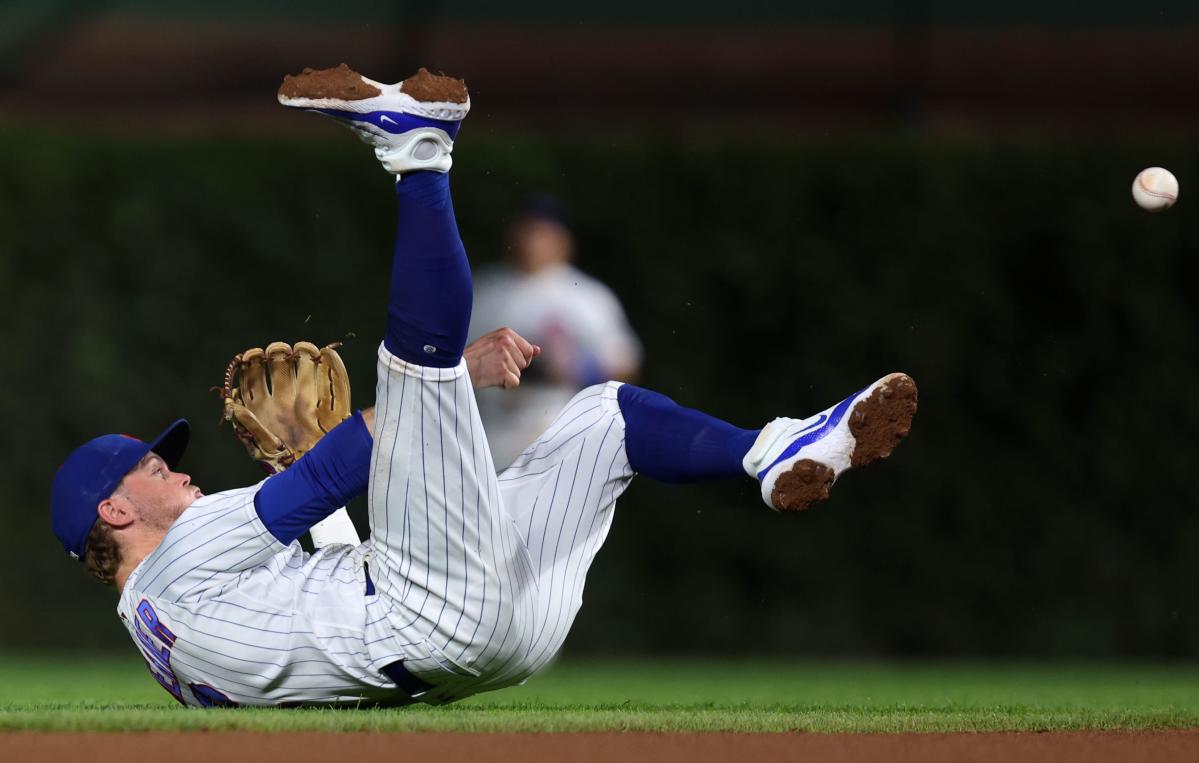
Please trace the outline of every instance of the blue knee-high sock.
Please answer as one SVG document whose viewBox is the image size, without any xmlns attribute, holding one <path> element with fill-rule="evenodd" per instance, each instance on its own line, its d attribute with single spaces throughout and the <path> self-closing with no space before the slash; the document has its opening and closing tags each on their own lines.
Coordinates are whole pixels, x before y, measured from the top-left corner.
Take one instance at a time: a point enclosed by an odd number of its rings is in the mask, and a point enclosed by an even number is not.
<svg viewBox="0 0 1199 763">
<path fill-rule="evenodd" d="M 752 446 L 761 430 L 745 430 L 696 410 L 682 407 L 664 395 L 629 384 L 623 384 L 618 391 L 618 401 L 626 426 L 626 450 L 632 469 L 659 482 L 677 483 L 745 476 L 741 461 Z"/>
<path fill-rule="evenodd" d="M 472 281 L 465 249 L 458 232 L 450 194 L 448 174 L 430 171 L 408 173 L 396 185 L 399 209 L 385 345 L 392 354 L 413 364 L 446 368 L 458 365 L 465 347 L 472 304 Z"/>
</svg>

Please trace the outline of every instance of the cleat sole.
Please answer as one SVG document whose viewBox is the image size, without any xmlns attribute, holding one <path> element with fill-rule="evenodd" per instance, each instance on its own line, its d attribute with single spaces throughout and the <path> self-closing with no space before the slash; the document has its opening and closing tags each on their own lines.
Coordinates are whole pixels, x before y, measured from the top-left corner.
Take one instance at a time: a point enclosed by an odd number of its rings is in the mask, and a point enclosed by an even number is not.
<svg viewBox="0 0 1199 763">
<path fill-rule="evenodd" d="M 339 66 L 331 69 L 317 70 L 306 68 L 298 75 L 286 75 L 278 92 L 281 99 L 294 100 L 323 100 L 330 99 L 348 101 L 362 100 L 383 94 L 380 89 L 343 63 Z"/>
<path fill-rule="evenodd" d="M 905 374 L 899 373 L 888 376 L 870 396 L 856 404 L 850 415 L 849 428 L 855 439 L 855 445 L 851 460 L 852 467 L 864 466 L 877 460 L 887 458 L 909 432 L 918 407 L 918 392 L 914 380 Z"/>
<path fill-rule="evenodd" d="M 808 459 L 801 459 L 791 466 L 787 472 L 778 476 L 771 497 L 771 502 L 777 510 L 785 512 L 803 511 L 827 499 L 836 474 L 833 469 L 816 461 Z"/>
</svg>

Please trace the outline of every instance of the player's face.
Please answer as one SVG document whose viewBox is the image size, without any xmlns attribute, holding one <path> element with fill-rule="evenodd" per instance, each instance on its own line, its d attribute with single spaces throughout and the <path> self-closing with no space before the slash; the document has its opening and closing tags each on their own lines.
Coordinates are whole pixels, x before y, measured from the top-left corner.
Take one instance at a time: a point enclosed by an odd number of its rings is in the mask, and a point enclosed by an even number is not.
<svg viewBox="0 0 1199 763">
<path fill-rule="evenodd" d="M 571 235 L 565 227 L 553 221 L 534 218 L 520 221 L 515 226 L 512 233 L 512 247 L 518 266 L 528 272 L 535 272 L 545 267 L 566 262 L 571 258 L 572 248 Z"/>
<path fill-rule="evenodd" d="M 184 473 L 171 471 L 163 460 L 154 453 L 149 453 L 124 479 L 117 491 L 130 502 L 138 512 L 140 520 L 148 527 L 165 531 L 182 513 L 186 508 L 203 495 L 199 489 L 191 484 L 190 476 Z"/>
</svg>

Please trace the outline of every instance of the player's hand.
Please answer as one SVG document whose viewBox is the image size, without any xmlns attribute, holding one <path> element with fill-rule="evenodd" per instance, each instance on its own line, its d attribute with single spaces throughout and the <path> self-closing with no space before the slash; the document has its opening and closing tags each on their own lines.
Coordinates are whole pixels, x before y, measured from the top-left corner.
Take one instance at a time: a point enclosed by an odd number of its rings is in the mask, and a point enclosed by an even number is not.
<svg viewBox="0 0 1199 763">
<path fill-rule="evenodd" d="M 512 389 L 520 385 L 521 374 L 541 352 L 541 348 L 530 343 L 510 328 L 502 328 L 483 336 L 465 348 L 464 353 L 473 386 L 477 389 L 492 387 Z"/>
</svg>

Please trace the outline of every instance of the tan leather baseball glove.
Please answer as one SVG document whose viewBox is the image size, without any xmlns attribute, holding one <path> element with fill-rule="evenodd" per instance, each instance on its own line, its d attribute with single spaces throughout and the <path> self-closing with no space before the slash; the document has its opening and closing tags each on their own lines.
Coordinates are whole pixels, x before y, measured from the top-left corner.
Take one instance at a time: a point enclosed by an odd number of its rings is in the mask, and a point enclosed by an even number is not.
<svg viewBox="0 0 1199 763">
<path fill-rule="evenodd" d="M 251 457 L 270 474 L 282 471 L 311 449 L 327 432 L 351 415 L 350 384 L 345 366 L 333 344 L 318 349 L 313 343 L 301 341 L 293 346 L 283 342 L 273 342 L 264 349 L 251 348 L 233 357 L 227 366 L 221 392 L 223 400 L 223 420 L 231 422 L 236 436 L 242 441 Z"/>
</svg>

